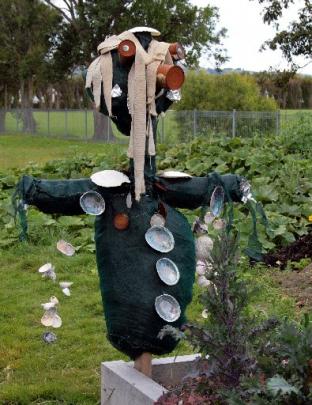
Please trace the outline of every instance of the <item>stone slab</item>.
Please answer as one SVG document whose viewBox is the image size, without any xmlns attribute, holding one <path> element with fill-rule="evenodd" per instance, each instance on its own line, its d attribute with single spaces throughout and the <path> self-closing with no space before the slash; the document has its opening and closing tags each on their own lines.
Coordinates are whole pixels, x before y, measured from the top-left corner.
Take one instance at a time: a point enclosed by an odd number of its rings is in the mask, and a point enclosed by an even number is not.
<svg viewBox="0 0 312 405">
<path fill-rule="evenodd" d="M 163 393 L 167 391 L 162 384 L 176 385 L 186 376 L 193 372 L 194 361 L 199 355 L 187 355 L 182 356 L 153 359 L 152 364 L 152 378 L 149 378 L 135 369 L 132 362 L 125 362 L 121 360 L 109 362 L 103 362 L 101 365 L 101 405 L 152 405 Z"/>
</svg>

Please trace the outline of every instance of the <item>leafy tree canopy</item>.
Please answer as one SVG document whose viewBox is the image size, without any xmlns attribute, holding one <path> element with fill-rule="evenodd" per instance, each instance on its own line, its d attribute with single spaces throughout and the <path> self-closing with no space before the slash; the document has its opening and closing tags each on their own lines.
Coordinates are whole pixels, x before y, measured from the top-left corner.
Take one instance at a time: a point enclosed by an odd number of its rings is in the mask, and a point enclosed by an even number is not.
<svg viewBox="0 0 312 405">
<path fill-rule="evenodd" d="M 204 110 L 215 110 L 222 111 L 235 109 L 249 111 L 272 110 L 276 109 L 276 104 L 273 99 L 264 97 L 260 94 L 260 90 L 254 77 L 247 75 L 240 75 L 235 73 L 222 75 L 212 75 L 208 74 L 203 70 L 198 72 L 194 71 L 188 72 L 184 86 L 182 88 L 182 99 L 177 105 L 177 110 L 191 110 L 195 109 Z"/>
<path fill-rule="evenodd" d="M 221 40 L 225 33 L 224 29 L 217 31 L 216 26 L 218 19 L 218 13 L 216 8 L 211 6 L 199 7 L 192 5 L 189 0 L 157 0 L 153 1 L 145 0 L 98 0 L 94 1 L 86 0 L 63 0 L 62 2 L 53 0 L 43 0 L 46 4 L 55 9 L 62 15 L 64 23 L 60 36 L 60 43 L 55 57 L 60 67 L 67 69 L 83 65 L 88 65 L 90 61 L 96 54 L 97 45 L 108 35 L 117 34 L 134 26 L 149 26 L 157 28 L 162 33 L 161 40 L 172 42 L 180 41 L 187 49 L 187 59 L 188 63 L 196 65 L 201 54 L 205 52 L 215 57 L 218 62 L 224 61 L 225 57 L 221 50 Z"/>
<path fill-rule="evenodd" d="M 277 31 L 275 37 L 265 42 L 264 47 L 268 47 L 273 50 L 280 48 L 287 60 L 293 63 L 293 56 L 302 56 L 311 61 L 312 53 L 312 4 L 310 0 L 305 0 L 302 8 L 298 12 L 297 19 L 291 22 L 288 29 L 282 30 L 279 29 L 279 20 L 282 15 L 284 10 L 288 8 L 291 4 L 295 4 L 295 0 L 257 0 L 259 3 L 264 5 L 263 16 L 263 21 L 268 24 L 274 24 Z"/>
</svg>

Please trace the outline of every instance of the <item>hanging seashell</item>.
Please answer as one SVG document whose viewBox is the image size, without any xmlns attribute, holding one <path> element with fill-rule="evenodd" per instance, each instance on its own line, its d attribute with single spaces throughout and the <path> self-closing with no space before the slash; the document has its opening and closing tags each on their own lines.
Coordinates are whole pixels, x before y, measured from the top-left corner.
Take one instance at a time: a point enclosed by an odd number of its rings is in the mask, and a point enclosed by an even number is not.
<svg viewBox="0 0 312 405">
<path fill-rule="evenodd" d="M 150 224 L 152 226 L 165 226 L 165 219 L 161 214 L 157 213 L 156 213 L 151 217 Z"/>
<path fill-rule="evenodd" d="M 208 236 L 204 235 L 197 238 L 195 243 L 196 253 L 196 257 L 201 260 L 210 259 L 211 255 L 210 254 L 213 248 L 213 243 L 212 239 Z"/>
<path fill-rule="evenodd" d="M 208 228 L 206 224 L 202 223 L 202 222 L 198 216 L 193 223 L 192 226 L 193 233 L 195 233 L 197 235 L 202 235 L 207 233 L 208 232 Z"/>
<path fill-rule="evenodd" d="M 129 218 L 127 214 L 123 213 L 119 213 L 114 216 L 113 223 L 114 227 L 118 230 L 124 230 L 128 228 L 129 224 Z"/>
<path fill-rule="evenodd" d="M 146 241 L 153 249 L 162 253 L 167 253 L 173 250 L 175 243 L 173 235 L 166 227 L 160 226 L 151 226 L 153 227 L 149 228 L 145 234 L 145 239 Z"/>
<path fill-rule="evenodd" d="M 112 187 L 116 187 L 120 186 L 125 183 L 130 183 L 130 178 L 121 172 L 114 170 L 102 170 L 104 171 L 97 172 L 91 175 L 91 181 L 97 185 L 103 187 L 109 188 Z"/>
<path fill-rule="evenodd" d="M 204 309 L 202 312 L 202 317 L 206 319 L 208 318 L 208 313 L 209 315 L 208 309 Z"/>
<path fill-rule="evenodd" d="M 225 194 L 222 186 L 217 186 L 214 190 L 211 197 L 210 204 L 210 210 L 212 214 L 214 217 L 218 217 L 221 215 L 223 208 Z"/>
<path fill-rule="evenodd" d="M 98 192 L 94 191 L 86 191 L 80 198 L 80 206 L 84 212 L 90 215 L 96 215 L 94 216 L 101 215 L 105 210 L 105 201 L 103 197 Z"/>
<path fill-rule="evenodd" d="M 198 278 L 198 282 L 197 280 L 199 286 L 202 287 L 208 287 L 211 283 L 211 281 L 207 280 L 206 277 L 202 276 L 199 276 Z"/>
<path fill-rule="evenodd" d="M 215 218 L 209 210 L 205 215 L 204 218 L 204 222 L 208 225 L 213 222 Z"/>
<path fill-rule="evenodd" d="M 59 240 L 57 243 L 57 249 L 62 253 L 67 256 L 73 256 L 75 252 L 75 248 L 69 243 L 64 240 Z"/>
<path fill-rule="evenodd" d="M 167 322 L 175 322 L 180 317 L 181 313 L 181 309 L 179 304 L 177 300 L 172 296 L 168 294 L 163 294 L 155 298 L 155 308 L 157 313 L 161 318 Z"/>
<path fill-rule="evenodd" d="M 180 273 L 177 266 L 173 261 L 168 258 L 160 258 L 156 263 L 156 269 L 159 276 L 162 281 L 166 284 L 170 286 L 176 285 L 178 282 L 180 278 Z"/>
<path fill-rule="evenodd" d="M 216 230 L 221 230 L 225 228 L 226 226 L 226 221 L 223 219 L 220 218 L 216 219 L 213 223 L 213 228 Z"/>
<path fill-rule="evenodd" d="M 126 200 L 126 205 L 128 209 L 131 209 L 132 205 L 132 198 L 131 193 L 130 191 L 127 195 Z"/>
</svg>

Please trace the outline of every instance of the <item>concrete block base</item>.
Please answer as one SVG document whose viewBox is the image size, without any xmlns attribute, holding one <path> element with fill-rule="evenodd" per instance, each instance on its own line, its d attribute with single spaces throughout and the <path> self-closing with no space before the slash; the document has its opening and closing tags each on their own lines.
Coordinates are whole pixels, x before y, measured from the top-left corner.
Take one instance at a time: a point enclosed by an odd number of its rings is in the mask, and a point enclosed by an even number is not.
<svg viewBox="0 0 312 405">
<path fill-rule="evenodd" d="M 149 378 L 135 369 L 133 362 L 116 361 L 108 362 L 101 363 L 101 405 L 153 405 L 156 400 L 165 392 L 167 392 L 163 385 L 176 385 L 186 376 L 192 374 L 194 367 L 194 362 L 200 355 L 188 355 L 184 356 L 171 357 L 156 359 L 152 360 L 152 378 Z"/>
</svg>

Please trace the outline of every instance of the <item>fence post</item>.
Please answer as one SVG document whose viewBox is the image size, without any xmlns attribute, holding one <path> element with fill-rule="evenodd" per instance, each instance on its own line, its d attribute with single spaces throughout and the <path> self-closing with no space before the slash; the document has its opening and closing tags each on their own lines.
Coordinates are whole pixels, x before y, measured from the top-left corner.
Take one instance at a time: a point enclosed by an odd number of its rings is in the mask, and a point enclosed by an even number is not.
<svg viewBox="0 0 312 405">
<path fill-rule="evenodd" d="M 196 136 L 197 130 L 196 115 L 196 109 L 194 109 L 193 112 L 193 138 L 197 137 Z"/>
<path fill-rule="evenodd" d="M 163 145 L 164 141 L 164 136 L 165 120 L 165 114 L 162 114 L 162 118 L 161 133 L 161 142 Z"/>
<path fill-rule="evenodd" d="M 65 110 L 65 118 L 64 116 L 65 120 L 65 136 L 68 137 L 68 120 L 67 107 Z"/>
<path fill-rule="evenodd" d="M 50 136 L 50 111 L 48 108 L 47 113 L 47 120 L 48 132 L 48 136 Z"/>
<path fill-rule="evenodd" d="M 275 117 L 276 125 L 276 135 L 277 137 L 280 133 L 280 110 L 276 111 Z"/>
<path fill-rule="evenodd" d="M 88 127 L 87 123 L 88 119 L 88 111 L 86 107 L 85 110 L 85 137 L 87 142 L 88 140 Z"/>
<path fill-rule="evenodd" d="M 232 137 L 234 138 L 236 135 L 236 111 L 237 110 L 233 109 L 232 114 Z"/>
</svg>

